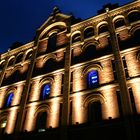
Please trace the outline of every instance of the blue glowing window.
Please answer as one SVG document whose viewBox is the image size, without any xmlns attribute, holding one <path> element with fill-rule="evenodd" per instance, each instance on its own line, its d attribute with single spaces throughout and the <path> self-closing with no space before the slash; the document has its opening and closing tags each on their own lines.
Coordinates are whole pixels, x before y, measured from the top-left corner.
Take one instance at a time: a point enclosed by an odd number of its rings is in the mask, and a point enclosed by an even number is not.
<svg viewBox="0 0 140 140">
<path fill-rule="evenodd" d="M 42 100 L 44 100 L 49 96 L 51 88 L 50 89 L 50 84 L 44 84 L 42 88 Z"/>
<path fill-rule="evenodd" d="M 88 85 L 90 89 L 91 88 L 97 87 L 99 82 L 98 77 L 98 72 L 96 70 L 92 70 L 94 71 L 90 71 L 88 74 L 88 78 L 87 76 L 88 81 Z"/>
<path fill-rule="evenodd" d="M 14 93 L 13 92 L 9 94 L 6 101 L 6 107 L 7 107 L 11 106 L 11 103 L 13 99 Z"/>
</svg>

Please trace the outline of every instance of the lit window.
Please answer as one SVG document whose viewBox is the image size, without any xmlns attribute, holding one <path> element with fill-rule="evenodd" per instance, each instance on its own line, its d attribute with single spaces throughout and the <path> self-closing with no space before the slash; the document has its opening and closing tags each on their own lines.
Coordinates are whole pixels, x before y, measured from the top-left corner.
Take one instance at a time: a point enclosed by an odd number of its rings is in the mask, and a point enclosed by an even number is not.
<svg viewBox="0 0 140 140">
<path fill-rule="evenodd" d="M 51 88 L 50 89 L 50 84 L 44 84 L 42 88 L 42 98 L 40 99 L 44 100 L 49 96 Z"/>
<path fill-rule="evenodd" d="M 98 72 L 95 70 L 91 71 L 88 73 L 87 81 L 88 79 L 88 87 L 91 88 L 97 87 L 99 82 L 98 77 Z"/>
<path fill-rule="evenodd" d="M 4 107 L 8 107 L 11 106 L 11 103 L 13 99 L 14 93 L 13 92 L 9 94 L 6 101 L 6 106 Z"/>
</svg>

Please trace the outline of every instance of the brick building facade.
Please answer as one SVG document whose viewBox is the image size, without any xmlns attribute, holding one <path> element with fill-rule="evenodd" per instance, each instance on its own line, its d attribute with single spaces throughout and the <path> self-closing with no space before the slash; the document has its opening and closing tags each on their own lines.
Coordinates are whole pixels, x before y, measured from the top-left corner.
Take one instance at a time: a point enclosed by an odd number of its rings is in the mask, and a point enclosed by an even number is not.
<svg viewBox="0 0 140 140">
<path fill-rule="evenodd" d="M 0 67 L 0 128 L 1 138 L 10 137 L 16 140 L 17 134 L 21 133 L 20 138 L 24 139 L 28 136 L 44 137 L 52 139 L 69 139 L 86 138 L 91 137 L 100 139 L 102 136 L 99 134 L 103 134 L 104 138 L 112 139 L 114 136 L 118 139 L 125 139 L 140 138 L 138 133 L 140 108 L 140 46 L 140 4 L 139 0 L 112 10 L 106 9 L 106 12 L 83 21 L 77 21 L 73 16 L 62 14 L 56 6 L 53 12 L 43 25 L 37 30 L 35 39 L 31 42 L 14 49 L 9 49 L 6 53 L 1 54 Z"/>
</svg>

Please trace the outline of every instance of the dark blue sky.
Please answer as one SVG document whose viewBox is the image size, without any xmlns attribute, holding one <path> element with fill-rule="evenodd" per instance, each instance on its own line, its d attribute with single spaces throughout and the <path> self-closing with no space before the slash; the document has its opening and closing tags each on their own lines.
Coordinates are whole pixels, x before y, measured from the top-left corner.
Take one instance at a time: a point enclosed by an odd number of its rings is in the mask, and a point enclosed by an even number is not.
<svg viewBox="0 0 140 140">
<path fill-rule="evenodd" d="M 104 4 L 110 3 L 114 4 L 115 3 L 119 3 L 120 6 L 135 1 L 133 0 L 1 0 L 0 7 L 0 53 L 6 52 L 9 47 L 16 41 L 21 42 L 25 44 L 31 41 L 33 38 L 35 34 L 37 28 L 41 26 L 46 20 L 52 12 L 54 6 L 58 6 L 61 11 L 62 12 L 66 14 L 74 13 L 72 14 L 77 18 L 87 19 L 95 15 L 97 15 L 97 10 L 101 9 Z"/>
</svg>

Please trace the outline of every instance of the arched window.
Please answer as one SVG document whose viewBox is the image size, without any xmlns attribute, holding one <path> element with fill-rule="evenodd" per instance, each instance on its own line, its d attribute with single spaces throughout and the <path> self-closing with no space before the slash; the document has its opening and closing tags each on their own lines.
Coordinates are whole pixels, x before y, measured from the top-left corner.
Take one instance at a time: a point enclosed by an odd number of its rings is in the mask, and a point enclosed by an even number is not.
<svg viewBox="0 0 140 140">
<path fill-rule="evenodd" d="M 31 59 L 32 53 L 32 51 L 29 51 L 26 56 L 25 60 Z"/>
<path fill-rule="evenodd" d="M 0 65 L 0 72 L 2 70 L 5 64 L 5 61 L 3 61 Z"/>
<path fill-rule="evenodd" d="M 98 34 L 100 34 L 108 31 L 108 27 L 107 24 L 103 24 L 99 26 L 99 29 Z"/>
<path fill-rule="evenodd" d="M 87 28 L 84 32 L 84 38 L 88 38 L 94 36 L 94 28 L 91 27 Z"/>
<path fill-rule="evenodd" d="M 96 101 L 91 103 L 88 105 L 88 121 L 90 124 L 94 123 L 99 122 L 102 120 L 102 116 L 101 105 L 100 101 Z"/>
<path fill-rule="evenodd" d="M 41 100 L 44 100 L 48 98 L 50 94 L 51 88 L 50 83 L 46 83 L 48 84 L 44 84 L 42 87 L 41 96 Z"/>
<path fill-rule="evenodd" d="M 14 63 L 17 63 L 21 62 L 23 57 L 23 53 L 19 54 L 16 58 L 16 62 Z"/>
<path fill-rule="evenodd" d="M 87 76 L 87 80 L 88 88 L 93 88 L 97 87 L 99 83 L 98 72 L 97 70 L 93 70 L 89 72 Z"/>
<path fill-rule="evenodd" d="M 135 12 L 131 12 L 128 16 L 129 21 L 130 23 L 133 22 L 140 20 L 140 12 L 136 11 Z"/>
<path fill-rule="evenodd" d="M 40 112 L 37 117 L 37 121 L 36 126 L 37 130 L 40 132 L 44 131 L 46 128 L 47 116 L 47 112 Z"/>
<path fill-rule="evenodd" d="M 125 25 L 125 22 L 123 18 L 118 18 L 120 19 L 115 20 L 114 25 L 115 23 L 115 28 L 118 28 Z"/>
<path fill-rule="evenodd" d="M 5 108 L 10 107 L 14 96 L 14 93 L 12 91 L 7 97 L 5 103 Z"/>
<path fill-rule="evenodd" d="M 9 60 L 8 66 L 12 66 L 14 64 L 14 60 L 15 60 L 13 57 L 11 60 L 10 58 L 10 62 Z"/>
<path fill-rule="evenodd" d="M 76 33 L 78 34 L 74 34 L 72 37 L 72 43 L 79 42 L 81 41 L 81 38 L 80 33 Z"/>
<path fill-rule="evenodd" d="M 93 58 L 97 57 L 97 55 L 96 46 L 91 44 L 92 45 L 87 46 L 84 52 L 82 58 L 83 56 L 84 61 L 92 60 Z"/>
<path fill-rule="evenodd" d="M 57 37 L 57 33 L 53 33 L 50 37 L 49 35 L 48 43 L 47 52 L 51 52 L 56 50 L 56 45 Z"/>
</svg>

